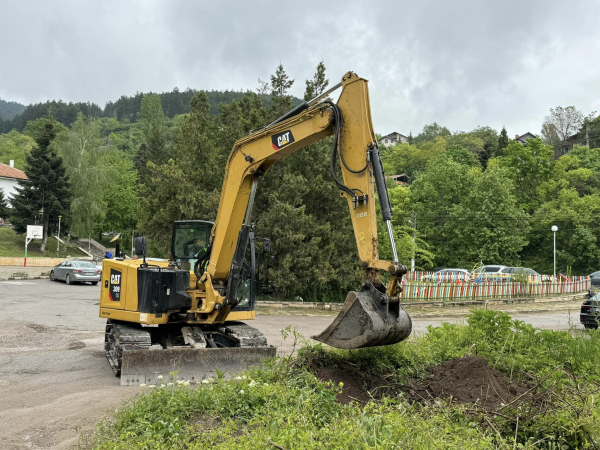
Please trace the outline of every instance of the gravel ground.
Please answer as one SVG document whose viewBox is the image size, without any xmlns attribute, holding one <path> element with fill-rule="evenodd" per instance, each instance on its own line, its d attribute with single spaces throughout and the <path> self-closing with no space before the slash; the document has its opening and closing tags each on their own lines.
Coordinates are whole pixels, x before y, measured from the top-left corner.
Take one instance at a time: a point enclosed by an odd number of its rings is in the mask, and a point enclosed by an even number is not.
<svg viewBox="0 0 600 450">
<path fill-rule="evenodd" d="M 33 448 L 60 449 L 70 448 L 77 443 L 79 434 L 91 430 L 107 411 L 115 410 L 124 400 L 138 393 L 138 387 L 122 387 L 114 376 L 103 354 L 103 337 L 105 321 L 98 317 L 99 286 L 72 285 L 46 280 L 27 281 L 0 281 L 0 386 L 4 389 L 0 406 L 0 447 L 8 449 L 29 449 Z M 281 330 L 290 325 L 307 338 L 322 331 L 332 320 L 331 315 L 261 315 L 260 309 L 252 325 L 264 332 L 270 343 L 278 348 L 279 353 L 290 353 L 293 347 L 293 337 L 282 338 Z M 512 311 L 515 317 L 541 328 L 566 329 L 570 327 L 569 311 L 578 328 L 578 309 L 580 301 L 567 304 L 552 304 L 553 311 L 540 314 L 524 314 L 525 308 Z M 413 311 L 415 333 L 423 333 L 428 325 L 436 325 L 443 321 L 460 322 L 468 310 L 453 308 L 446 311 L 435 310 L 439 317 Z M 534 308 L 546 310 L 550 307 L 545 304 L 527 304 L 527 310 Z"/>
</svg>

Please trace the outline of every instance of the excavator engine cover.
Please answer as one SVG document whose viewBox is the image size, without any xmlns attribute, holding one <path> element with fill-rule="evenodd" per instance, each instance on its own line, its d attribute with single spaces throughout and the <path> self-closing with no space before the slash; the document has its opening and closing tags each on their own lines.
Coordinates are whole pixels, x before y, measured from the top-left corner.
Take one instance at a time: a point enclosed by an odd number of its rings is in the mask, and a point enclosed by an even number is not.
<svg viewBox="0 0 600 450">
<path fill-rule="evenodd" d="M 312 338 L 316 340 L 339 349 L 350 349 L 390 345 L 400 342 L 409 337 L 412 331 L 412 322 L 410 317 L 402 308 L 397 299 L 391 299 L 385 294 L 376 289 L 371 282 L 365 281 L 361 292 L 349 292 L 342 309 L 332 324 L 320 334 Z"/>
</svg>

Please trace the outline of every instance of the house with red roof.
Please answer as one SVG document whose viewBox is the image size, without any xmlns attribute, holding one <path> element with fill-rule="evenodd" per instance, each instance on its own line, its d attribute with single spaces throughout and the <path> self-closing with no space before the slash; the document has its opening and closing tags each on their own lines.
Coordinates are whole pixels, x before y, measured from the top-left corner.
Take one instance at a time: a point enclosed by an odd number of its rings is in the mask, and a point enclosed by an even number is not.
<svg viewBox="0 0 600 450">
<path fill-rule="evenodd" d="M 14 168 L 14 161 L 10 159 L 9 165 L 7 165 L 0 163 L 0 189 L 2 189 L 8 204 L 10 205 L 12 196 L 16 193 L 16 189 L 19 180 L 27 180 L 28 178 L 24 172 L 18 169 Z"/>
</svg>

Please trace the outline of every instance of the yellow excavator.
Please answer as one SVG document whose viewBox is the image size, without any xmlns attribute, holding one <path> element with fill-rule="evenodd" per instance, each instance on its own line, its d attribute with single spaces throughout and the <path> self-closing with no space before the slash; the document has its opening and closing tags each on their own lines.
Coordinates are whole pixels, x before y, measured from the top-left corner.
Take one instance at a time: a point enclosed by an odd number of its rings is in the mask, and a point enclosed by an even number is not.
<svg viewBox="0 0 600 450">
<path fill-rule="evenodd" d="M 99 315 L 106 319 L 105 350 L 108 361 L 123 385 L 150 384 L 172 372 L 180 379 L 198 382 L 219 372 L 233 373 L 275 355 L 276 348 L 268 345 L 263 333 L 243 322 L 255 319 L 255 299 L 257 288 L 256 238 L 251 223 L 252 208 L 259 181 L 271 165 L 316 141 L 333 134 L 331 169 L 332 179 L 348 202 L 364 280 L 360 290 L 349 292 L 342 310 L 329 327 L 313 339 L 340 349 L 350 349 L 394 344 L 408 338 L 412 330 L 411 320 L 400 304 L 398 294 L 406 267 L 399 263 L 390 221 L 392 212 L 371 116 L 367 81 L 349 71 L 336 86 L 309 102 L 304 102 L 268 126 L 236 142 L 228 158 L 216 221 L 191 220 L 174 222 L 170 261 L 150 261 L 146 259 L 146 240 L 142 236 L 135 241 L 136 260 L 104 260 Z M 392 248 L 393 261 L 379 260 L 376 220 L 375 187 Z M 342 90 L 337 103 L 328 100 L 328 95 L 341 86 Z M 383 284 L 380 275 L 381 270 L 389 272 L 387 287 Z M 263 239 L 264 246 L 267 251 L 270 243 Z M 338 161 L 342 176 L 339 180 Z"/>
</svg>

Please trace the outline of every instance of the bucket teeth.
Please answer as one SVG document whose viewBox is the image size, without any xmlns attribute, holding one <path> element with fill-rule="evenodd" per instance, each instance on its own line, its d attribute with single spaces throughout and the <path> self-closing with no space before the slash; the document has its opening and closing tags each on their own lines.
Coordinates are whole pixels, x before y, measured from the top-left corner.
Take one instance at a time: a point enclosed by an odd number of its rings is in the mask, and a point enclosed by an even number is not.
<svg viewBox="0 0 600 450">
<path fill-rule="evenodd" d="M 349 291 L 342 309 L 334 321 L 322 333 L 312 338 L 318 341 L 340 349 L 350 349 L 390 345 L 400 342 L 409 337 L 412 331 L 412 322 L 409 315 L 403 310 L 399 302 L 390 302 L 388 297 L 376 289 L 370 282 L 366 282 L 364 290 L 360 292 Z"/>
</svg>

